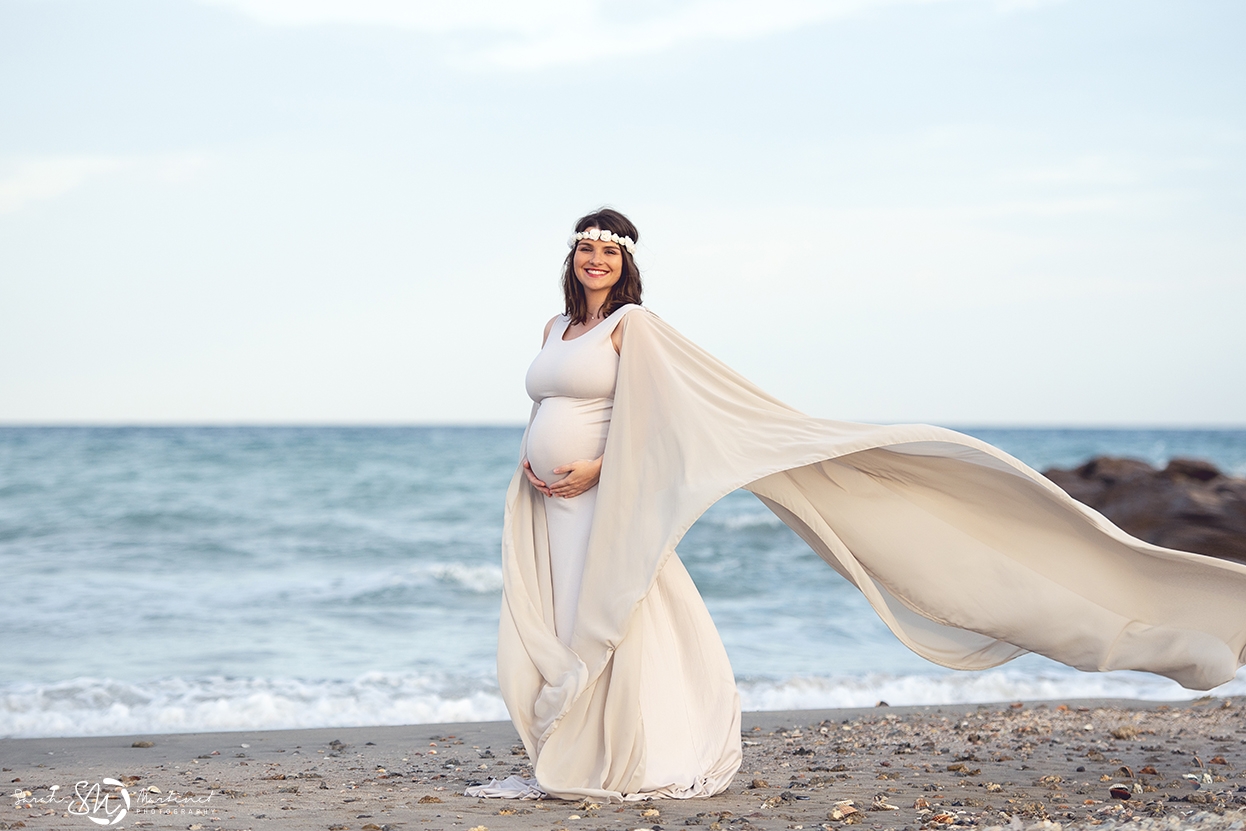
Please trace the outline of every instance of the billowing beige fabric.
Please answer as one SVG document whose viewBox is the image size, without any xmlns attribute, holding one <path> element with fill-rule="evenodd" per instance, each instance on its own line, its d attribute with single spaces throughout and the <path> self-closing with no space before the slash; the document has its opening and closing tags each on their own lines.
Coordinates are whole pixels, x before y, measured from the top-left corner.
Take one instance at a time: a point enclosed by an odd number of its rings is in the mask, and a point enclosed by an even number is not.
<svg viewBox="0 0 1246 831">
<path fill-rule="evenodd" d="M 1165 675 L 1192 689 L 1207 689 L 1231 679 L 1246 657 L 1246 566 L 1157 547 L 1134 539 L 1015 459 L 971 437 L 927 425 L 872 426 L 810 418 L 768 396 L 647 311 L 634 306 L 626 310 L 624 342 L 574 626 L 568 645 L 555 634 L 544 500 L 517 471 L 508 491 L 503 540 L 504 591 L 499 638 L 499 686 L 531 759 L 540 789 L 557 797 L 611 799 L 708 795 L 726 787 L 740 762 L 738 699 L 722 644 L 674 548 L 708 506 L 740 486 L 752 491 L 836 570 L 860 589 L 893 632 L 914 651 L 939 664 L 956 669 L 988 669 L 1031 650 L 1084 670 L 1136 669 Z M 516 795 L 516 784 L 497 783 L 480 795 Z"/>
</svg>

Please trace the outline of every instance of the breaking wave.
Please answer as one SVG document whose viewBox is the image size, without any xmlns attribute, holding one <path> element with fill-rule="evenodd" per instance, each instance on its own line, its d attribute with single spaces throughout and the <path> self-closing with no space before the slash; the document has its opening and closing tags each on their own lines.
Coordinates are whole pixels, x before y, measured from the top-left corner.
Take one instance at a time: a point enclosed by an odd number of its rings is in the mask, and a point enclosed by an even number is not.
<svg viewBox="0 0 1246 831">
<path fill-rule="evenodd" d="M 47 684 L 15 683 L 0 685 L 0 736 L 9 738 L 235 731 L 507 720 L 508 715 L 492 677 L 451 677 L 437 674 L 369 673 L 353 680 L 316 680 L 214 677 L 161 679 L 144 683 L 85 677 Z M 739 684 L 744 711 L 763 711 L 871 707 L 883 700 L 892 706 L 1087 699 L 1187 700 L 1200 696 L 1166 680 L 1135 673 L 1029 672 L 1019 668 L 980 672 L 921 675 L 806 676 L 783 679 L 742 679 Z M 1234 680 L 1212 692 L 1213 696 L 1246 695 L 1245 669 Z"/>
</svg>

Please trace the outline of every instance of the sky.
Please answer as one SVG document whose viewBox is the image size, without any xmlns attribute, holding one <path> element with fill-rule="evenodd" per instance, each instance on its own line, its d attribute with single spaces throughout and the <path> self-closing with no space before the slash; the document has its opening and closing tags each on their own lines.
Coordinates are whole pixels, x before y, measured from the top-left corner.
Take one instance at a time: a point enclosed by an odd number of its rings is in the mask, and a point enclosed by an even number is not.
<svg viewBox="0 0 1246 831">
<path fill-rule="evenodd" d="M 0 0 L 0 423 L 518 424 L 529 414 L 522 380 L 548 318 L 562 310 L 558 275 L 575 218 L 604 204 L 625 211 L 639 226 L 646 306 L 764 388 L 811 415 L 845 420 L 963 425 L 1246 425 L 1246 5 L 1237 0 L 718 0 L 399 2 L 395 0 Z"/>
</svg>

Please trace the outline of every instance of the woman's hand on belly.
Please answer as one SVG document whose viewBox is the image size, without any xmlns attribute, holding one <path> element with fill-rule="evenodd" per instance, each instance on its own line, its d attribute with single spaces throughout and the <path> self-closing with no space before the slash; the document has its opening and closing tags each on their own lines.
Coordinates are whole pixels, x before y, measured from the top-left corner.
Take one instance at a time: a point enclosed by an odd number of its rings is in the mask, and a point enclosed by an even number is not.
<svg viewBox="0 0 1246 831">
<path fill-rule="evenodd" d="M 570 498 L 580 495 L 599 483 L 602 464 L 602 457 L 592 460 L 580 460 L 558 467 L 552 471 L 557 474 L 567 473 L 565 477 L 548 486 L 550 494 L 555 497 Z"/>
<path fill-rule="evenodd" d="M 533 473 L 531 466 L 526 456 L 521 463 L 528 481 L 539 491 L 546 496 L 552 496 L 550 488 Z"/>
</svg>

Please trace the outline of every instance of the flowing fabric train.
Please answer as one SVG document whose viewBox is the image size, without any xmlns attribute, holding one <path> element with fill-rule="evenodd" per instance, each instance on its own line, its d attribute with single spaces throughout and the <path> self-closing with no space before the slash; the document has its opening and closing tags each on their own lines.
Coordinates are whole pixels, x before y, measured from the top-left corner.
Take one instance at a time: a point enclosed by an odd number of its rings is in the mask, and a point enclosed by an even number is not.
<svg viewBox="0 0 1246 831">
<path fill-rule="evenodd" d="M 1031 650 L 1083 670 L 1137 669 L 1165 675 L 1192 689 L 1207 689 L 1231 679 L 1246 655 L 1246 566 L 1151 545 L 1131 537 L 1008 454 L 970 437 L 929 425 L 876 426 L 809 418 L 764 393 L 643 308 L 629 309 L 615 398 L 573 637 L 566 645 L 553 634 L 547 534 L 541 501 L 518 470 L 508 490 L 503 545 L 504 594 L 499 635 L 499 684 L 542 790 L 552 796 L 611 800 L 708 795 L 725 789 L 740 764 L 739 707 L 725 652 L 696 590 L 674 552 L 679 540 L 708 506 L 740 486 L 752 491 L 836 570 L 863 592 L 882 619 L 908 647 L 938 664 L 957 669 L 988 669 Z M 655 753 L 657 731 L 678 730 L 688 753 L 674 762 Z M 653 711 L 660 698 L 679 712 Z"/>
</svg>

